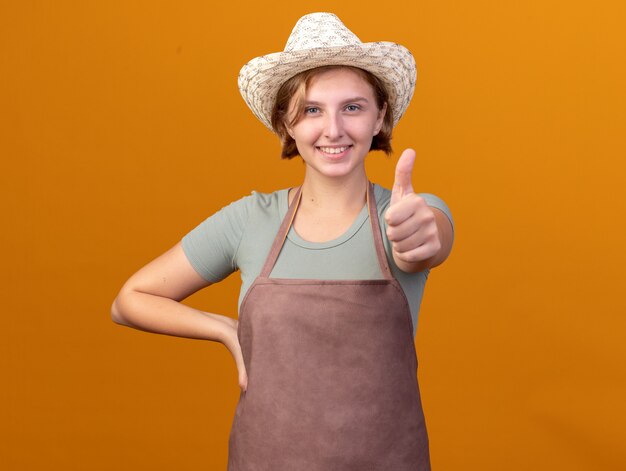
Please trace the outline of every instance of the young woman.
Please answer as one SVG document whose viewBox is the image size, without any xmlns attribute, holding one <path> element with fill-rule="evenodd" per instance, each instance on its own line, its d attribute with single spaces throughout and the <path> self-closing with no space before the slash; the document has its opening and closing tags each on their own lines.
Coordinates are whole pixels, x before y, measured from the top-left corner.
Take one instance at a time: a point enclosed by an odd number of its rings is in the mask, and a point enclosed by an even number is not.
<svg viewBox="0 0 626 471">
<path fill-rule="evenodd" d="M 111 308 L 114 322 L 152 332 L 222 342 L 232 354 L 238 368 L 241 393 L 230 436 L 229 471 L 268 470 L 430 470 L 427 437 L 418 386 L 414 337 L 417 315 L 428 271 L 445 260 L 452 248 L 452 219 L 444 202 L 432 195 L 414 193 L 410 179 L 416 153 L 406 149 L 398 160 L 392 192 L 368 181 L 363 161 L 370 150 L 391 151 L 391 132 L 411 100 L 417 71 L 410 52 L 396 43 L 363 43 L 332 14 L 318 12 L 299 19 L 283 51 L 254 59 L 242 68 L 238 81 L 243 98 L 258 118 L 281 138 L 283 158 L 302 157 L 306 174 L 301 186 L 268 194 L 255 193 L 227 206 L 194 229 L 178 244 L 133 275 L 124 286 Z M 179 303 L 183 298 L 239 269 L 242 279 L 239 319 L 197 310 Z"/>
</svg>

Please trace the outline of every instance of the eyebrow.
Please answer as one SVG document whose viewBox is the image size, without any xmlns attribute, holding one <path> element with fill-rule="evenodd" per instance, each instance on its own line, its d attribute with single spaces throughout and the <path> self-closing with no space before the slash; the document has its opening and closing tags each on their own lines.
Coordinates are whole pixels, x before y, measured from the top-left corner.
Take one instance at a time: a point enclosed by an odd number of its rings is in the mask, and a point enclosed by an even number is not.
<svg viewBox="0 0 626 471">
<path fill-rule="evenodd" d="M 366 98 L 361 96 L 357 96 L 343 101 L 342 103 L 345 104 L 345 103 L 362 102 L 369 103 L 369 100 Z M 304 105 L 320 105 L 324 103 L 322 103 L 317 101 L 309 100 L 304 102 Z"/>
</svg>

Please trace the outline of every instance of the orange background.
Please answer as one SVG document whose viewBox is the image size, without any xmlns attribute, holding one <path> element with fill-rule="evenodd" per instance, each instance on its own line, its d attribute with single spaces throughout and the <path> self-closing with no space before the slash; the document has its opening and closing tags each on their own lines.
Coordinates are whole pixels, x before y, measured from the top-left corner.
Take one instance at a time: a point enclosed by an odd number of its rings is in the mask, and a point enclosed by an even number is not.
<svg viewBox="0 0 626 471">
<path fill-rule="evenodd" d="M 2 370 L 0 468 L 8 470 L 225 469 L 229 428 L 238 394 L 235 366 L 223 345 L 148 334 L 112 324 L 108 306 L 127 277 L 217 209 L 253 190 L 269 191 L 299 183 L 303 168 L 299 161 L 280 162 L 278 141 L 249 113 L 235 86 L 239 68 L 253 56 L 281 50 L 297 18 L 310 11 L 334 11 L 363 41 L 392 40 L 407 46 L 415 54 L 419 73 L 415 97 L 394 138 L 395 157 L 371 154 L 368 165 L 372 181 L 391 186 L 396 156 L 408 145 L 418 150 L 415 188 L 442 196 L 454 211 L 457 233 L 452 258 L 430 275 L 416 339 L 423 396 L 435 470 L 626 470 L 626 369 L 625 234 L 626 3 L 621 0 L 596 2 L 535 0 L 524 2 L 464 1 L 400 1 L 381 3 L 307 1 L 237 2 L 73 1 L 0 3 L 0 177 L 4 266 L 0 277 L 4 313 L 0 357 Z M 190 304 L 236 317 L 237 275 L 190 298 Z"/>
</svg>

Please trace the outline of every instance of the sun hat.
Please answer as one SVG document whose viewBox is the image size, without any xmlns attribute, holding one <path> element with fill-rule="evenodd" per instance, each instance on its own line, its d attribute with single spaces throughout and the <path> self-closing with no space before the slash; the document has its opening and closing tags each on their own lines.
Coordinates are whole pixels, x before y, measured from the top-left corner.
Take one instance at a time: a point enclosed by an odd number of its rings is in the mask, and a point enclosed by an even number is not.
<svg viewBox="0 0 626 471">
<path fill-rule="evenodd" d="M 406 110 L 414 92 L 416 77 L 416 64 L 410 51 L 403 46 L 390 42 L 376 42 L 364 43 L 342 23 L 338 17 L 331 13 L 310 13 L 299 19 L 290 35 L 283 51 L 254 58 L 242 67 L 238 79 L 239 90 L 244 100 L 257 118 L 272 131 L 271 115 L 278 90 L 285 81 L 303 71 L 322 66 L 333 65 L 347 65 L 357 67 L 372 73 L 381 80 L 389 95 L 389 104 L 393 112 L 395 126 Z"/>
</svg>

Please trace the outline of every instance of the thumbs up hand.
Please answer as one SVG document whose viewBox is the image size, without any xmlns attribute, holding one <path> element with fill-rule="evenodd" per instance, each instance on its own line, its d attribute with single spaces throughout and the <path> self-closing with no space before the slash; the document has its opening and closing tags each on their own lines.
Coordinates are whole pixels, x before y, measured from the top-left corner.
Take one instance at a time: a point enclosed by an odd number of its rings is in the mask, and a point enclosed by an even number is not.
<svg viewBox="0 0 626 471">
<path fill-rule="evenodd" d="M 420 271 L 420 263 L 435 256 L 441 248 L 441 243 L 435 215 L 432 209 L 428 206 L 423 198 L 414 193 L 411 181 L 416 155 L 415 150 L 407 149 L 402 154 L 397 163 L 395 177 L 390 204 L 385 215 L 387 226 L 386 234 L 392 245 L 394 259 L 399 268 L 407 272 Z"/>
</svg>

